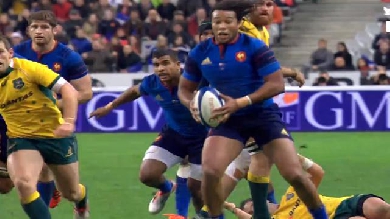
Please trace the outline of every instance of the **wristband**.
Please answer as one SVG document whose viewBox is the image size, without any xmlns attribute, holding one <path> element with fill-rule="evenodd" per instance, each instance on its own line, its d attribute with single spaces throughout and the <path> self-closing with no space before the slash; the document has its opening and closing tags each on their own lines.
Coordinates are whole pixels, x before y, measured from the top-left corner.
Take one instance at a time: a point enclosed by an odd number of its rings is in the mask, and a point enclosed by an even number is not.
<svg viewBox="0 0 390 219">
<path fill-rule="evenodd" d="M 248 96 L 244 96 L 247 98 L 249 105 L 252 105 L 252 101 L 251 98 L 247 95 Z"/>
<path fill-rule="evenodd" d="M 303 163 L 302 166 L 305 171 L 306 171 L 314 165 L 314 162 L 311 160 L 307 158 L 305 158 Z"/>
</svg>

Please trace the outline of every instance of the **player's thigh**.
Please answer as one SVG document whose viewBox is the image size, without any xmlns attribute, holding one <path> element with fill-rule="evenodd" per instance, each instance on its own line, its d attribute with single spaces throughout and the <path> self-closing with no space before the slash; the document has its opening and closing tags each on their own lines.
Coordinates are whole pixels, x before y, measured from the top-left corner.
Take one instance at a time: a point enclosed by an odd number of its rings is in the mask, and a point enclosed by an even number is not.
<svg viewBox="0 0 390 219">
<path fill-rule="evenodd" d="M 40 174 L 39 181 L 42 182 L 49 182 L 53 180 L 54 178 L 53 174 L 47 164 L 44 164 L 42 170 Z"/>
<path fill-rule="evenodd" d="M 240 154 L 247 139 L 241 135 L 239 131 L 229 125 L 223 124 L 214 129 L 211 129 L 209 135 L 205 141 L 202 153 L 202 163 L 204 174 L 211 174 L 216 175 L 222 177 L 226 169 L 231 162 Z"/>
<path fill-rule="evenodd" d="M 6 160 L 4 163 L 4 160 L 0 160 L 0 194 L 6 194 L 10 192 L 14 186 L 12 181 L 9 177 L 9 175 L 6 166 Z"/>
<path fill-rule="evenodd" d="M 9 139 L 8 154 L 7 163 L 7 167 L 10 177 L 15 184 L 15 186 L 19 189 L 27 187 L 35 186 L 38 180 L 43 164 L 43 159 L 34 139 L 14 138 Z"/>
<path fill-rule="evenodd" d="M 360 199 L 357 206 L 357 211 L 362 214 L 357 216 L 364 216 L 369 219 L 374 219 L 389 218 L 390 216 L 390 205 L 383 200 L 383 198 L 375 195 L 369 194 L 371 195 L 366 195 L 361 198 Z"/>
<path fill-rule="evenodd" d="M 77 142 L 74 136 L 66 138 L 50 139 L 40 139 L 38 144 L 40 149 L 42 152 L 44 160 L 52 172 L 56 181 L 56 185 L 66 198 L 72 195 L 78 191 L 79 177 L 78 154 L 78 147 Z"/>
<path fill-rule="evenodd" d="M 180 135 L 174 131 L 168 128 L 164 128 L 163 130 L 148 149 L 145 153 L 141 166 L 140 171 L 140 177 L 142 182 L 142 178 L 158 177 L 162 174 L 168 169 L 182 161 L 186 154 L 185 145 L 181 145 L 182 140 Z"/>
</svg>

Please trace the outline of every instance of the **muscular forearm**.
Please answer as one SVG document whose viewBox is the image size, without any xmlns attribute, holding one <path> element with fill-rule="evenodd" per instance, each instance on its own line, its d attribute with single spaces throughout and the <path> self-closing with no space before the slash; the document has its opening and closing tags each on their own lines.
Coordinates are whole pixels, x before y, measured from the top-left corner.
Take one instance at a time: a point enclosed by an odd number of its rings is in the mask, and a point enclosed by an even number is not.
<svg viewBox="0 0 390 219">
<path fill-rule="evenodd" d="M 133 101 L 141 96 L 137 89 L 134 89 L 134 87 L 128 89 L 117 98 L 113 101 L 110 103 L 111 107 L 115 108 L 125 103 Z"/>
<path fill-rule="evenodd" d="M 76 98 L 74 97 L 77 96 L 77 91 L 75 90 L 70 86 L 64 86 L 61 93 L 62 95 L 62 100 L 63 106 L 62 110 L 63 118 L 64 118 L 66 122 L 73 123 L 76 121 L 78 107 L 78 103 Z"/>
<path fill-rule="evenodd" d="M 284 78 L 289 78 L 287 77 L 295 78 L 297 75 L 297 71 L 293 70 L 295 69 L 284 67 L 281 68 L 281 73 L 282 73 Z"/>
<path fill-rule="evenodd" d="M 78 104 L 82 104 L 88 102 L 92 97 L 92 91 L 90 92 L 78 92 L 78 96 L 77 101 L 78 99 Z M 58 99 L 57 101 L 57 105 L 61 110 L 63 107 L 63 103 L 62 99 Z"/>
<path fill-rule="evenodd" d="M 262 87 L 253 93 L 249 95 L 248 95 L 252 103 L 258 103 L 265 100 L 273 97 L 279 94 L 284 92 L 285 85 L 284 84 L 284 83 L 269 81 L 271 82 L 266 82 Z"/>
</svg>

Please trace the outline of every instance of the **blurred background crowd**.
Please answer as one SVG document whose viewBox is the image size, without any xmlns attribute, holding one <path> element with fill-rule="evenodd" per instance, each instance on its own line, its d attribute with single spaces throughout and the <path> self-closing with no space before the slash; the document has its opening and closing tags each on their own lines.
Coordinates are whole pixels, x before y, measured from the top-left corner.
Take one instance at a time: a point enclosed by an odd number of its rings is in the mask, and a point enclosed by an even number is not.
<svg viewBox="0 0 390 219">
<path fill-rule="evenodd" d="M 2 0 L 0 4 L 1 8 L 0 21 L 0 33 L 10 38 L 11 42 L 15 45 L 28 38 L 26 32 L 27 18 L 31 12 L 42 10 L 53 10 L 59 22 L 56 34 L 57 40 L 67 45 L 72 49 L 81 54 L 91 73 L 126 73 L 149 72 L 150 54 L 157 47 L 170 47 L 179 52 L 180 58 L 184 63 L 187 53 L 199 41 L 197 28 L 199 23 L 208 18 L 212 7 L 218 0 L 37 0 Z M 337 71 L 342 72 L 357 71 L 361 73 L 361 85 L 381 84 L 385 85 L 389 84 L 389 78 L 386 74 L 386 70 L 390 68 L 390 35 L 386 31 L 384 19 L 375 20 L 375 15 L 382 13 L 373 7 L 374 3 L 366 3 L 361 0 L 352 0 L 356 3 L 361 1 L 361 5 L 349 4 L 350 8 L 342 9 L 342 2 L 349 2 L 338 0 L 275 0 L 274 15 L 274 21 L 268 28 L 271 38 L 270 42 L 279 60 L 290 67 L 301 67 L 307 76 L 311 74 L 318 74 L 317 80 L 312 85 L 325 86 L 331 86 L 338 85 L 337 81 L 332 79 L 329 72 Z M 358 13 L 360 25 L 353 25 L 353 16 L 345 15 L 350 21 L 339 18 L 332 27 L 339 26 L 340 31 L 347 28 L 349 32 L 356 33 L 353 39 L 346 39 L 343 34 L 327 27 L 322 27 L 323 37 L 314 39 L 318 35 L 303 32 L 311 30 L 318 32 L 316 25 L 307 25 L 305 21 L 315 24 L 317 18 L 321 19 L 321 12 L 327 25 L 332 22 L 332 17 L 338 13 L 355 12 L 360 10 L 366 10 L 367 16 Z M 341 4 L 338 9 L 327 12 L 327 4 Z M 313 42 L 319 47 L 313 51 Z M 300 41 L 305 41 L 305 46 L 300 46 Z M 371 2 L 380 3 L 380 0 L 373 0 Z M 371 14 L 368 8 L 372 9 L 375 14 Z"/>
</svg>

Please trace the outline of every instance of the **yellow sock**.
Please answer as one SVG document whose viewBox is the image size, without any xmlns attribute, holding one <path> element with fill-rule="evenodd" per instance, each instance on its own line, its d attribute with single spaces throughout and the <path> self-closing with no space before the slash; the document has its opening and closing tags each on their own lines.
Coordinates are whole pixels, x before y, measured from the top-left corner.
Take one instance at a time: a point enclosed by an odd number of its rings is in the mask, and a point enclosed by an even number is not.
<svg viewBox="0 0 390 219">
<path fill-rule="evenodd" d="M 26 198 L 21 200 L 22 204 L 27 204 L 31 203 L 40 198 L 40 193 L 37 191 L 33 192 L 32 194 Z"/>
<path fill-rule="evenodd" d="M 204 205 L 201 210 L 205 212 L 208 212 L 209 211 L 207 206 L 205 205 Z"/>
<path fill-rule="evenodd" d="M 86 194 L 86 189 L 84 185 L 80 184 L 79 183 L 80 191 L 80 197 L 79 201 L 83 200 L 85 198 Z"/>
<path fill-rule="evenodd" d="M 264 176 L 256 176 L 254 175 L 250 172 L 248 172 L 248 181 L 255 183 L 269 183 L 270 181 L 270 177 Z"/>
</svg>

